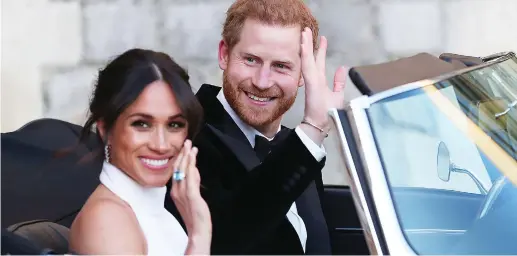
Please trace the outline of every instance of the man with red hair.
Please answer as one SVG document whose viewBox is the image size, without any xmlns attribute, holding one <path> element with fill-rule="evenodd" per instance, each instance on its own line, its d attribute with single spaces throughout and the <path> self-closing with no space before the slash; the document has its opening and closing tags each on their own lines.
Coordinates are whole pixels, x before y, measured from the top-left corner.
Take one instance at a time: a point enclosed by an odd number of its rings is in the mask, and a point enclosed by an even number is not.
<svg viewBox="0 0 517 256">
<path fill-rule="evenodd" d="M 327 43 L 325 37 L 320 38 L 318 52 L 314 53 L 318 43 L 318 23 L 302 0 L 236 0 L 228 10 L 219 47 L 218 61 L 223 73 L 223 83 L 222 88 L 207 84 L 202 85 L 197 94 L 205 112 L 206 124 L 193 143 L 199 148 L 198 165 L 203 186 L 202 193 L 211 210 L 213 226 L 212 254 L 331 254 L 329 235 L 319 198 L 323 190 L 321 171 L 324 165 L 326 153 L 322 145 L 330 129 L 328 110 L 334 107 L 342 107 L 344 100 L 343 90 L 346 72 L 343 66 L 336 71 L 333 88 L 329 89 L 325 76 L 325 63 Z M 282 117 L 293 104 L 300 86 L 305 86 L 305 107 L 303 120 L 294 130 L 281 126 Z M 167 207 L 174 212 L 174 205 L 168 200 Z"/>
</svg>

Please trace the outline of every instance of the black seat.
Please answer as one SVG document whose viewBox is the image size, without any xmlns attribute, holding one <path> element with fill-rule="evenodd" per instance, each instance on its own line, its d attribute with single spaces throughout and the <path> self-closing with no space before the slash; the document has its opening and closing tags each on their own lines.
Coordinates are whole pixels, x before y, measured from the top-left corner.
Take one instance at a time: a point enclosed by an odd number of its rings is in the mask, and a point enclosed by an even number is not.
<svg viewBox="0 0 517 256">
<path fill-rule="evenodd" d="M 1 192 L 2 196 L 1 209 L 2 224 L 6 227 L 19 223 L 36 220 L 45 219 L 69 227 L 78 211 L 99 183 L 98 177 L 102 166 L 102 159 L 88 157 L 98 152 L 103 152 L 103 146 L 93 133 L 86 143 L 78 144 L 81 126 L 55 119 L 38 119 L 27 124 L 18 130 L 1 134 L 1 149 L 2 153 L 1 170 Z M 61 156 L 57 153 L 66 149 L 69 153 Z"/>
<path fill-rule="evenodd" d="M 52 250 L 42 248 L 38 246 L 34 243 L 26 238 L 14 233 L 9 231 L 6 229 L 2 229 L 1 247 L 1 251 L 2 255 L 44 255 L 53 254 Z"/>
<path fill-rule="evenodd" d="M 69 235 L 69 230 L 67 227 L 45 220 L 35 220 L 18 223 L 10 226 L 6 229 L 2 229 L 2 255 L 38 255 L 61 254 L 68 254 L 68 249 L 69 245 L 68 241 Z"/>
<path fill-rule="evenodd" d="M 2 225 L 9 228 L 2 230 L 2 254 L 68 254 L 68 246 L 69 228 L 79 210 L 99 183 L 98 177 L 102 164 L 102 159 L 94 157 L 97 152 L 103 152 L 102 144 L 98 139 L 96 134 L 91 134 L 85 143 L 78 144 L 82 127 L 68 122 L 46 118 L 32 121 L 15 131 L 1 134 L 2 157 L 1 166 L 2 201 L 1 205 Z M 63 151 L 68 153 L 60 155 Z"/>
<path fill-rule="evenodd" d="M 42 249 L 42 252 L 57 254 L 64 254 L 68 253 L 68 247 L 69 229 L 62 225 L 45 220 L 36 220 L 32 221 L 28 221 L 12 225 L 7 228 L 8 231 L 29 241 L 37 247 Z"/>
</svg>

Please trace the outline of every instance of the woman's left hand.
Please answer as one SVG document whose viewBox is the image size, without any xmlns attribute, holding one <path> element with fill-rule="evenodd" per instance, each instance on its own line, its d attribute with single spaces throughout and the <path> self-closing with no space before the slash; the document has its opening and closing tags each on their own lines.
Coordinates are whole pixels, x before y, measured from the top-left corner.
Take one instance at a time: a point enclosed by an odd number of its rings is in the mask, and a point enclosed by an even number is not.
<svg viewBox="0 0 517 256">
<path fill-rule="evenodd" d="M 171 190 L 170 195 L 183 219 L 187 228 L 190 242 L 195 241 L 199 247 L 206 247 L 210 248 L 210 244 L 212 231 L 211 215 L 207 204 L 200 194 L 200 177 L 199 172 L 196 166 L 196 160 L 198 149 L 195 147 L 192 148 L 191 140 L 187 140 L 178 156 L 174 165 L 174 169 L 184 173 L 184 180 L 173 180 L 173 184 Z"/>
</svg>

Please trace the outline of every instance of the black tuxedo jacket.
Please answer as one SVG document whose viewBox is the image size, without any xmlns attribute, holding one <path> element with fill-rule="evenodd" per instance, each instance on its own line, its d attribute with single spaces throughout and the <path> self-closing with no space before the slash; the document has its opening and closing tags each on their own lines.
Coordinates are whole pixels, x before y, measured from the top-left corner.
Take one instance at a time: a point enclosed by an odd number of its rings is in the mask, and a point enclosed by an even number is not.
<svg viewBox="0 0 517 256">
<path fill-rule="evenodd" d="M 194 145 L 199 148 L 197 163 L 203 187 L 202 194 L 208 204 L 212 214 L 213 234 L 211 254 L 304 254 L 298 235 L 286 216 L 293 202 L 296 202 L 299 215 L 303 218 L 307 231 L 306 254 L 331 255 L 328 230 L 320 202 L 320 197 L 323 187 L 321 173 L 325 160 L 318 162 L 307 149 L 294 130 L 290 129 L 281 143 L 275 147 L 265 159 L 261 162 L 245 136 L 227 113 L 216 97 L 221 87 L 204 84 L 198 91 L 197 96 L 204 109 L 206 123 L 194 141 Z M 179 218 L 179 216 L 171 199 L 166 197 L 165 207 Z"/>
</svg>

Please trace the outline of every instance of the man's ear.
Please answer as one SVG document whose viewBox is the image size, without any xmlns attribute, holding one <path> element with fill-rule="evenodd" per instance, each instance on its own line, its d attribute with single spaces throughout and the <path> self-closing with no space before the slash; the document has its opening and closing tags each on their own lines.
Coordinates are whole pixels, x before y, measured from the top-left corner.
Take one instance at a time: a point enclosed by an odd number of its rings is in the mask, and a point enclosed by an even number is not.
<svg viewBox="0 0 517 256">
<path fill-rule="evenodd" d="M 224 40 L 221 40 L 219 44 L 218 54 L 218 58 L 219 66 L 222 70 L 226 70 L 228 63 L 229 55 L 229 51 L 228 46 Z"/>
<path fill-rule="evenodd" d="M 297 86 L 302 87 L 304 86 L 304 81 L 303 76 L 304 75 L 300 74 L 299 85 Z"/>
</svg>

